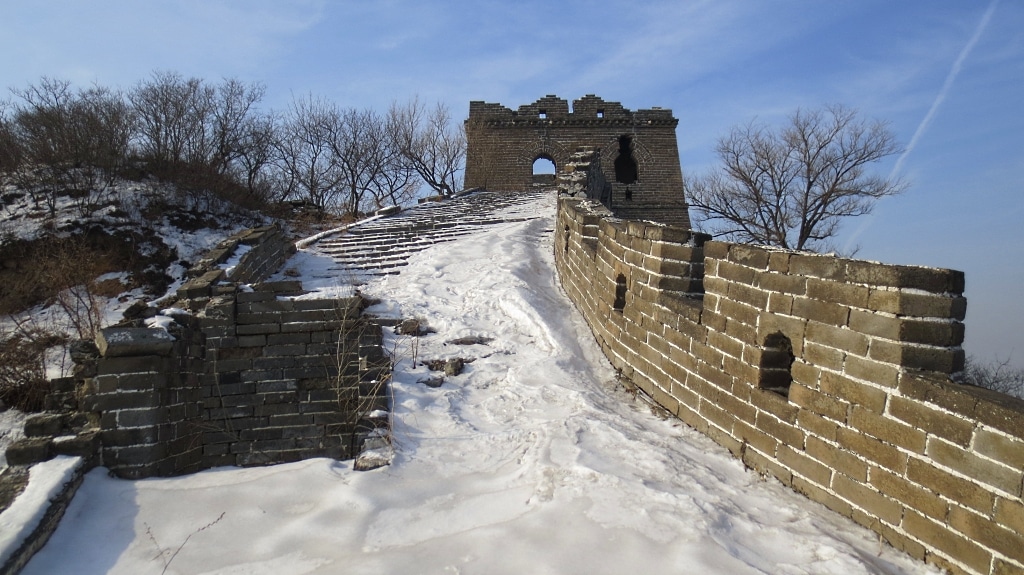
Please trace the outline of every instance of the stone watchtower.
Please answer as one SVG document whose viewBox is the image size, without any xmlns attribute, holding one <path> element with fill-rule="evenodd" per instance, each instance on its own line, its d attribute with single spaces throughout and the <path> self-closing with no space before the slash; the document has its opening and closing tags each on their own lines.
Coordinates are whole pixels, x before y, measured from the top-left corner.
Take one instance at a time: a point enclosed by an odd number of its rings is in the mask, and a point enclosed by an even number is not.
<svg viewBox="0 0 1024 575">
<path fill-rule="evenodd" d="M 552 161 L 558 172 L 566 168 L 573 153 L 582 148 L 593 150 L 600 163 L 600 168 L 605 183 L 598 199 L 621 218 L 644 219 L 689 228 L 690 224 L 685 200 L 675 131 L 678 121 L 669 110 L 657 108 L 632 111 L 615 102 L 607 102 L 592 94 L 575 101 L 571 111 L 566 100 L 549 94 L 532 104 L 521 106 L 516 111 L 499 104 L 472 101 L 466 122 L 467 150 L 465 177 L 465 188 L 483 187 L 493 190 L 524 191 L 533 185 L 533 163 L 542 158 Z"/>
</svg>

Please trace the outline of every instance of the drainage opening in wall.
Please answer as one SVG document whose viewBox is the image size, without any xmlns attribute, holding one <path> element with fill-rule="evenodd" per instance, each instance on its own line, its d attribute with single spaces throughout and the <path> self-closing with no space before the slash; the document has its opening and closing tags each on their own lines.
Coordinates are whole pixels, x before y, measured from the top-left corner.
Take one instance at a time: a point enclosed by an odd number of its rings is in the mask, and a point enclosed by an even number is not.
<svg viewBox="0 0 1024 575">
<path fill-rule="evenodd" d="M 614 310 L 621 312 L 625 309 L 627 285 L 626 277 L 622 274 L 618 274 L 616 279 L 615 296 L 613 303 Z"/>
<path fill-rule="evenodd" d="M 758 388 L 773 392 L 788 398 L 790 387 L 792 380 L 791 367 L 795 358 L 793 351 L 791 340 L 779 331 L 767 336 L 764 342 L 759 369 Z"/>
</svg>

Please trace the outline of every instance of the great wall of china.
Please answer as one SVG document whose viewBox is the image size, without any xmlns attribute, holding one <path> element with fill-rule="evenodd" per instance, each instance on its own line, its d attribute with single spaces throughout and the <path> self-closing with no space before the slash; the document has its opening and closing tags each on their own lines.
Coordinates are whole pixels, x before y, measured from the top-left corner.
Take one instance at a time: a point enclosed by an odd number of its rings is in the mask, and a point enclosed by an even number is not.
<svg viewBox="0 0 1024 575">
<path fill-rule="evenodd" d="M 471 103 L 466 184 L 510 192 L 469 194 L 408 211 L 332 241 L 338 258 L 367 273 L 387 273 L 420 243 L 442 241 L 499 219 L 486 205 L 511 205 L 532 186 L 531 165 L 538 157 L 552 160 L 558 168 L 559 200 L 554 257 L 562 285 L 591 328 L 607 357 L 626 379 L 675 416 L 717 441 L 749 466 L 870 529 L 895 548 L 954 573 L 1002 575 L 1024 570 L 1024 401 L 953 382 L 949 376 L 963 368 L 964 276 L 953 270 L 894 265 L 721 242 L 689 230 L 671 111 L 658 109 L 634 112 L 591 95 L 569 104 L 552 95 L 514 111 L 496 104 Z M 126 478 L 183 473 L 218 465 L 257 465 L 313 457 L 351 458 L 376 424 L 369 415 L 387 405 L 380 383 L 387 379 L 388 361 L 380 346 L 380 326 L 361 316 L 359 298 L 335 300 L 289 299 L 302 291 L 298 282 L 259 283 L 279 268 L 294 248 L 274 227 L 233 238 L 192 273 L 194 279 L 178 293 L 194 314 L 175 318 L 175 341 L 139 326 L 104 329 L 96 348 L 79 350 L 77 379 L 54 382 L 48 413 L 29 421 L 26 439 L 7 452 L 11 464 L 27 464 L 61 453 L 80 455 Z M 14 573 L 47 538 L 40 532 L 2 572 Z M 229 273 L 218 267 L 240 245 L 250 250 Z"/>
</svg>

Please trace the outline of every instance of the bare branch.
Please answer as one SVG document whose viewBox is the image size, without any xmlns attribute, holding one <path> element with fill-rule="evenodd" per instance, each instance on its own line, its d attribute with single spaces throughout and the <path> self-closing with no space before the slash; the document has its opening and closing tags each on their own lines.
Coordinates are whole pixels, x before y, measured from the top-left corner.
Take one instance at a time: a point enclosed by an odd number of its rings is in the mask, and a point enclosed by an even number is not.
<svg viewBox="0 0 1024 575">
<path fill-rule="evenodd" d="M 766 244 L 795 249 L 812 249 L 827 246 L 828 240 L 836 235 L 842 218 L 869 214 L 878 198 L 900 193 L 907 187 L 904 182 L 867 174 L 867 165 L 901 151 L 886 123 L 861 121 L 855 111 L 836 104 L 820 110 L 797 110 L 783 129 L 775 130 L 753 122 L 733 129 L 719 141 L 716 150 L 723 166 L 717 171 L 687 183 L 690 204 L 712 233 L 735 241 Z"/>
</svg>

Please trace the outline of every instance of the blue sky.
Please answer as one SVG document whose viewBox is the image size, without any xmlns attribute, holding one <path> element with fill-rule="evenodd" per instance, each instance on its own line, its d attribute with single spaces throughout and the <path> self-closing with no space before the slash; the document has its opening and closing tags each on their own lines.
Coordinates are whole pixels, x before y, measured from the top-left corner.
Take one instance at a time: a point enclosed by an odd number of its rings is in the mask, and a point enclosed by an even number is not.
<svg viewBox="0 0 1024 575">
<path fill-rule="evenodd" d="M 839 246 L 860 246 L 858 258 L 951 268 L 967 272 L 967 351 L 983 359 L 1007 359 L 1024 367 L 1024 117 L 1024 3 L 1017 0 L 987 1 L 909 0 L 641 1 L 491 1 L 189 0 L 149 2 L 134 0 L 0 0 L 0 87 L 23 87 L 44 75 L 89 84 L 128 88 L 160 69 L 214 81 L 230 76 L 267 85 L 266 107 L 284 109 L 294 95 L 316 94 L 346 106 L 384 109 L 394 100 L 444 101 L 460 119 L 473 99 L 518 106 L 552 93 L 571 100 L 592 93 L 632 108 L 670 107 L 680 121 L 677 133 L 684 173 L 700 173 L 713 165 L 715 140 L 733 126 L 754 119 L 776 124 L 797 108 L 839 103 L 858 109 L 866 117 L 887 120 L 907 152 L 876 167 L 881 174 L 899 174 L 912 184 L 904 195 L 879 202 L 873 215 L 846 222 Z"/>
</svg>

